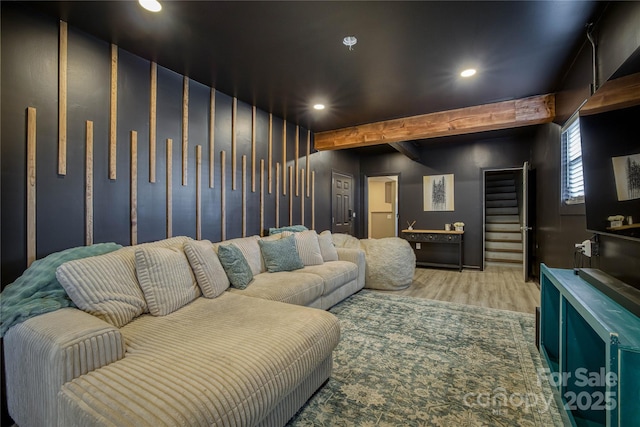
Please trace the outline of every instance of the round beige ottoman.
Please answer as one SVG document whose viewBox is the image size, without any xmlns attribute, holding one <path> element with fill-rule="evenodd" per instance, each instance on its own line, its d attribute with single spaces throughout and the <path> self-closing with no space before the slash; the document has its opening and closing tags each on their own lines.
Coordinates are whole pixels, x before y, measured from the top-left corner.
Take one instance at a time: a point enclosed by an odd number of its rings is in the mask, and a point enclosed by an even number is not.
<svg viewBox="0 0 640 427">
<path fill-rule="evenodd" d="M 366 264 L 365 288 L 383 290 L 398 290 L 406 288 L 411 285 L 414 276 L 416 259 L 414 251 L 408 242 L 404 239 L 396 237 L 388 237 L 390 238 L 372 239 L 364 239 L 360 240 L 360 248 L 365 252 Z"/>
</svg>

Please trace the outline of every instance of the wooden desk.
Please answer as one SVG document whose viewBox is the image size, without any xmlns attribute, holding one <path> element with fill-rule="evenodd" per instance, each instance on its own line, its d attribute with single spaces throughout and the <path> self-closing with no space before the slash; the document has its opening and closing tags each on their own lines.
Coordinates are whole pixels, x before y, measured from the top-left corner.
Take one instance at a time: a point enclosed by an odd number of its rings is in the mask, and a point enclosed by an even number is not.
<svg viewBox="0 0 640 427">
<path fill-rule="evenodd" d="M 421 243 L 458 244 L 458 263 L 456 264 L 435 263 L 416 260 L 416 266 L 429 266 L 436 267 L 457 268 L 462 272 L 463 264 L 463 239 L 464 231 L 429 230 L 421 230 L 417 229 L 411 230 L 406 229 L 402 231 L 402 237 L 411 243 L 411 245 L 416 251 L 416 244 Z"/>
</svg>

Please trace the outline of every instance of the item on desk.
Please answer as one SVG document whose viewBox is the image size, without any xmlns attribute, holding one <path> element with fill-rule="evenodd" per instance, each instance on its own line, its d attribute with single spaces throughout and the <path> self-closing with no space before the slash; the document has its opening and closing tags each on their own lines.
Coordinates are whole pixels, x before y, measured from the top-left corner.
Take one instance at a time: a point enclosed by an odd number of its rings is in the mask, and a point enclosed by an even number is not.
<svg viewBox="0 0 640 427">
<path fill-rule="evenodd" d="M 445 225 L 445 231 L 451 231 L 451 224 L 447 223 Z"/>
<path fill-rule="evenodd" d="M 464 231 L 464 222 L 456 222 L 452 224 L 455 228 L 455 231 Z"/>
<path fill-rule="evenodd" d="M 408 220 L 407 222 L 408 226 L 408 230 L 413 230 L 413 226 L 416 222 L 415 220 L 412 222 L 410 224 Z"/>
</svg>

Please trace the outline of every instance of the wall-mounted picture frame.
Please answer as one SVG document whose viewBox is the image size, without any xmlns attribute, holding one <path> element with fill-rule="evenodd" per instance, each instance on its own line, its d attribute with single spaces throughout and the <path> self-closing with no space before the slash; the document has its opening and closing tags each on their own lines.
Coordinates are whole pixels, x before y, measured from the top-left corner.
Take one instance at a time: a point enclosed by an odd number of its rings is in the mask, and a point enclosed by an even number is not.
<svg viewBox="0 0 640 427">
<path fill-rule="evenodd" d="M 423 176 L 424 211 L 454 211 L 454 174 L 444 174 L 440 175 Z"/>
<path fill-rule="evenodd" d="M 618 201 L 623 201 L 636 199 L 640 199 L 640 154 L 636 154 L 627 156 L 613 157 L 612 160 Z"/>
</svg>

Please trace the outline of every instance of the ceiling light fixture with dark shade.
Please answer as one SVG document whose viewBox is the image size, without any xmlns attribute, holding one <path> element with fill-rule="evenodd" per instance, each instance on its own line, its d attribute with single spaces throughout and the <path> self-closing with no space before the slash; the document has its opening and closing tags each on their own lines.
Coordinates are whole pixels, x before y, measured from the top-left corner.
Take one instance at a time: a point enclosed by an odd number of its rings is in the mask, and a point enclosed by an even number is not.
<svg viewBox="0 0 640 427">
<path fill-rule="evenodd" d="M 152 12 L 158 12 L 163 8 L 158 0 L 138 0 L 139 4 L 145 9 Z"/>
<path fill-rule="evenodd" d="M 353 46 L 357 43 L 357 38 L 354 36 L 347 36 L 343 38 L 343 44 L 348 47 L 349 51 L 353 50 Z"/>
</svg>

